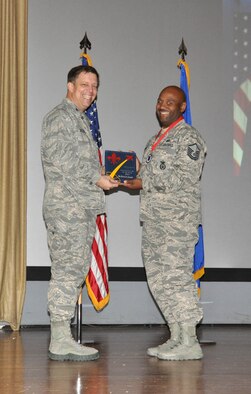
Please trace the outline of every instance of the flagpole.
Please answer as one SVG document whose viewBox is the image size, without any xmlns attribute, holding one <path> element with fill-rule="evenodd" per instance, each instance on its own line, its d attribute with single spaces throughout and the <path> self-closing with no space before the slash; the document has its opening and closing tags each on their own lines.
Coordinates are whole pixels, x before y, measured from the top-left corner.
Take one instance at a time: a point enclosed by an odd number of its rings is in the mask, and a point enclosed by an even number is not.
<svg viewBox="0 0 251 394">
<path fill-rule="evenodd" d="M 178 49 L 178 53 L 181 57 L 181 59 L 178 63 L 178 67 L 181 68 L 181 64 L 185 67 L 186 71 L 186 76 L 187 82 L 186 86 L 187 88 L 187 92 L 185 91 L 187 95 L 187 112 L 185 118 L 185 119 L 188 124 L 192 124 L 192 119 L 190 109 L 189 89 L 190 81 L 189 73 L 189 69 L 185 59 L 185 56 L 187 56 L 187 48 L 184 42 L 184 41 L 183 37 L 180 45 Z M 199 343 L 202 345 L 215 345 L 216 343 L 215 341 L 207 340 L 203 340 L 199 339 Z M 185 90 L 184 87 L 183 90 Z"/>
<path fill-rule="evenodd" d="M 84 285 L 82 285 L 77 303 L 77 339 L 78 343 L 82 344 L 82 293 Z M 84 37 L 80 43 L 80 49 L 84 49 L 84 53 L 86 54 L 87 53 L 87 49 L 91 50 L 91 43 L 88 38 L 87 35 L 86 31 Z M 87 341 L 90 342 L 94 342 L 92 341 Z"/>
<path fill-rule="evenodd" d="M 82 293 L 83 287 L 81 287 L 81 289 L 78 300 L 77 305 L 77 339 L 78 343 L 82 344 L 82 329 L 81 331 L 82 325 Z"/>
</svg>

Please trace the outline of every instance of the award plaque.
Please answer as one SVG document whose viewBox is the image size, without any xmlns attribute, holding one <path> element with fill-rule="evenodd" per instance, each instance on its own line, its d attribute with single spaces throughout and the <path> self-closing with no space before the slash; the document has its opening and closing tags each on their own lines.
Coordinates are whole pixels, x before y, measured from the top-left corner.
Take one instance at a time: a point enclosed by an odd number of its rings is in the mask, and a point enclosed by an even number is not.
<svg viewBox="0 0 251 394">
<path fill-rule="evenodd" d="M 127 152 L 107 150 L 105 152 L 105 166 L 106 174 L 109 175 L 120 182 L 124 182 L 124 180 L 128 180 L 136 178 L 136 154 L 133 152 Z"/>
</svg>

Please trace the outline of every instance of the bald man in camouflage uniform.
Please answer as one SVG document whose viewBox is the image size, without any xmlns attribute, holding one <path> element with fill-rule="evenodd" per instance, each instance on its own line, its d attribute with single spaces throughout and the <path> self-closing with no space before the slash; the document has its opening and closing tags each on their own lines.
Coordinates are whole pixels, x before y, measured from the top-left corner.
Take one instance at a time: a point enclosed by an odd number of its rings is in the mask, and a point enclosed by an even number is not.
<svg viewBox="0 0 251 394">
<path fill-rule="evenodd" d="M 177 86 L 169 86 L 160 93 L 156 107 L 156 112 L 161 128 L 159 134 L 152 137 L 146 146 L 138 178 L 134 180 L 125 182 L 130 189 L 141 189 L 141 199 L 140 218 L 143 223 L 142 238 L 142 255 L 146 271 L 148 284 L 152 294 L 158 305 L 170 329 L 171 337 L 166 343 L 148 349 L 147 354 L 166 360 L 180 360 L 199 359 L 203 357 L 201 349 L 196 336 L 196 326 L 201 320 L 203 316 L 202 310 L 198 303 L 198 298 L 196 286 L 193 276 L 193 260 L 195 246 L 198 240 L 198 228 L 201 223 L 201 198 L 200 183 L 206 152 L 205 143 L 197 130 L 185 123 L 182 114 L 186 108 L 186 100 L 184 92 Z"/>
<path fill-rule="evenodd" d="M 117 186 L 117 182 L 102 174 L 102 170 L 99 160 L 98 149 L 90 132 L 89 121 L 84 112 L 96 98 L 99 82 L 99 75 L 93 67 L 87 66 L 76 66 L 68 72 L 67 95 L 60 104 L 47 114 L 43 120 L 42 133 L 41 153 L 45 179 L 45 191 L 43 205 L 43 214 L 47 229 L 49 250 L 51 258 L 51 277 L 48 293 L 48 309 L 50 313 L 51 327 L 51 340 L 49 350 L 49 357 L 54 360 L 65 361 L 69 360 L 78 361 L 94 360 L 99 357 L 98 351 L 94 348 L 83 346 L 74 341 L 71 335 L 70 322 L 74 316 L 76 303 L 83 283 L 90 267 L 91 257 L 91 248 L 95 232 L 97 215 L 105 213 L 104 191 Z"/>
</svg>

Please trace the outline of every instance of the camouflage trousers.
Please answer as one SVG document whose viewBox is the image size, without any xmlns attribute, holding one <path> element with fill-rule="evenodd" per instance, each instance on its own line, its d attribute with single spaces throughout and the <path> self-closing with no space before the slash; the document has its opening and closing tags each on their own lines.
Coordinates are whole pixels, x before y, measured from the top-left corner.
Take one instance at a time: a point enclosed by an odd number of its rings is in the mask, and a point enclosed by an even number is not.
<svg viewBox="0 0 251 394">
<path fill-rule="evenodd" d="M 142 238 L 142 256 L 146 272 L 148 284 L 149 288 L 167 323 L 172 324 L 176 322 L 183 323 L 187 323 L 196 325 L 200 322 L 203 316 L 202 308 L 198 304 L 198 297 L 196 285 L 192 275 L 193 265 L 194 247 L 198 240 L 198 232 L 197 227 L 189 224 L 184 228 L 178 223 L 171 222 L 167 223 L 163 221 L 148 220 L 143 223 Z"/>
<path fill-rule="evenodd" d="M 77 210 L 73 207 L 69 207 L 67 214 L 63 215 L 60 209 L 57 215 L 55 210 L 53 214 L 47 211 L 45 217 L 47 229 L 48 245 L 51 258 L 51 278 L 48 291 L 48 309 L 50 313 L 50 317 L 52 321 L 68 320 L 74 317 L 76 304 L 80 291 L 81 287 L 84 282 L 89 270 L 91 261 L 91 248 L 96 226 L 96 215 L 89 211 L 81 211 Z"/>
</svg>

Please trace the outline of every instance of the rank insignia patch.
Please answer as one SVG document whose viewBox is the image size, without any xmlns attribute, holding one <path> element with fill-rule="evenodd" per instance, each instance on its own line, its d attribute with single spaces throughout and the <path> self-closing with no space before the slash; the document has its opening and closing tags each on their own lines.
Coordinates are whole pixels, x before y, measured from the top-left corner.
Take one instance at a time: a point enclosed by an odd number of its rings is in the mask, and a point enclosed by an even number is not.
<svg viewBox="0 0 251 394">
<path fill-rule="evenodd" d="M 189 157 L 193 160 L 198 160 L 199 158 L 200 150 L 197 144 L 195 143 L 193 144 L 188 146 L 188 148 L 187 153 Z"/>
</svg>

